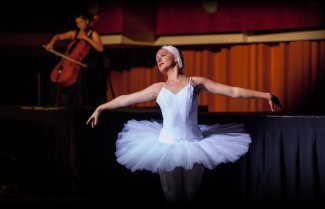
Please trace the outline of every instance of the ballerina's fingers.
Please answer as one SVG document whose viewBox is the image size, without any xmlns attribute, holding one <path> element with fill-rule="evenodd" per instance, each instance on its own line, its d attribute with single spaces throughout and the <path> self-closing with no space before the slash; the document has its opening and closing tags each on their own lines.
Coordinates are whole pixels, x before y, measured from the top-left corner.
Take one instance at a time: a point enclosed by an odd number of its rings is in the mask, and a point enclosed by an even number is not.
<svg viewBox="0 0 325 209">
<path fill-rule="evenodd" d="M 278 109 L 276 108 L 280 107 L 282 111 L 283 109 L 283 108 L 281 104 L 280 105 L 280 101 L 276 96 L 272 95 L 272 99 L 271 99 L 274 105 L 274 109 Z"/>
</svg>

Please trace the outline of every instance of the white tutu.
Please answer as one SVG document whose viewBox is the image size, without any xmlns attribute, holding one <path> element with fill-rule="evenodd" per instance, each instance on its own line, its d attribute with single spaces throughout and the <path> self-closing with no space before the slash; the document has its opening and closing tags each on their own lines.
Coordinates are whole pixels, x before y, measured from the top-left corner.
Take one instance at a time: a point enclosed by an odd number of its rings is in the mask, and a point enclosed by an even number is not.
<svg viewBox="0 0 325 209">
<path fill-rule="evenodd" d="M 116 153 L 117 160 L 120 164 L 124 165 L 133 172 L 137 170 L 147 170 L 156 173 L 160 173 L 164 171 L 171 171 L 176 167 L 182 167 L 186 169 L 192 169 L 194 163 L 202 164 L 209 169 L 213 169 L 221 163 L 234 162 L 247 152 L 251 139 L 249 134 L 244 132 L 244 124 L 230 124 L 222 125 L 218 124 L 210 125 L 198 125 L 205 139 L 197 141 L 191 141 L 183 140 L 172 143 L 165 143 L 158 140 L 163 124 L 154 120 L 150 121 L 146 120 L 139 121 L 135 120 L 130 120 L 125 125 L 123 129 L 118 135 L 118 139 L 116 142 Z"/>
</svg>

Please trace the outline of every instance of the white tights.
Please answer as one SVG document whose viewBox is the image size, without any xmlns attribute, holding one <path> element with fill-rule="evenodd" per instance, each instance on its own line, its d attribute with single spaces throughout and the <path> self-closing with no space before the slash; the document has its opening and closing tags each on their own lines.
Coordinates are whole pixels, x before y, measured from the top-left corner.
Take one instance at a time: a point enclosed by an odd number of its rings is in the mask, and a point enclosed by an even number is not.
<svg viewBox="0 0 325 209">
<path fill-rule="evenodd" d="M 160 174 L 160 178 L 162 187 L 164 193 L 168 204 L 173 204 L 194 203 L 198 194 L 198 190 L 199 190 L 204 170 L 204 166 L 201 164 L 194 164 L 193 169 L 189 170 L 179 167 L 175 168 L 172 172 L 164 172 Z"/>
</svg>

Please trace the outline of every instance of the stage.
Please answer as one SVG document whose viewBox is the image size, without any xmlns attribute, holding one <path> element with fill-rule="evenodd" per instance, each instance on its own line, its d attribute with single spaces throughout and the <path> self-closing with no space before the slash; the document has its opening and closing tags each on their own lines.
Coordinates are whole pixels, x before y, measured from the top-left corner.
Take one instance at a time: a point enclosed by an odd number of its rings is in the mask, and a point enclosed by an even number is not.
<svg viewBox="0 0 325 209">
<path fill-rule="evenodd" d="M 1 106 L 0 110 L 1 126 L 0 135 L 1 155 L 0 184 L 7 187 L 1 194 L 0 199 L 1 203 L 21 202 L 26 203 L 26 198 L 32 202 L 56 202 L 67 202 L 90 203 L 95 202 L 118 203 L 131 201 L 138 203 L 155 202 L 155 204 L 164 204 L 164 197 L 160 184 L 159 175 L 144 171 L 132 172 L 116 162 L 115 153 L 115 143 L 118 132 L 122 130 L 124 124 L 128 119 L 147 120 L 162 120 L 161 114 L 157 108 L 122 108 L 112 111 L 104 111 L 99 119 L 99 123 L 93 130 L 86 122 L 95 108 L 65 108 L 30 106 Z M 199 203 L 214 203 L 219 202 L 249 204 L 325 204 L 325 115 L 283 115 L 274 113 L 211 113 L 201 108 L 198 117 L 199 124 L 230 123 L 244 123 L 247 131 L 252 136 L 252 143 L 247 154 L 234 163 L 223 164 L 212 170 L 205 170 L 199 196 Z"/>
</svg>

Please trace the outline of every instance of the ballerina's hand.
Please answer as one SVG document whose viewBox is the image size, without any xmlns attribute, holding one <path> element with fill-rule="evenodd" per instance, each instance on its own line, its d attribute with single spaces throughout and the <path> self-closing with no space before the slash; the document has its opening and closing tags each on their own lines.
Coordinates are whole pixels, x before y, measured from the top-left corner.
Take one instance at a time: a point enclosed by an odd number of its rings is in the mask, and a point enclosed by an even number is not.
<svg viewBox="0 0 325 209">
<path fill-rule="evenodd" d="M 97 108 L 87 121 L 86 124 L 87 126 L 90 122 L 92 127 L 93 129 L 95 125 L 97 125 L 99 114 L 100 116 L 100 112 Z"/>
<path fill-rule="evenodd" d="M 283 110 L 283 108 L 281 104 L 280 105 L 280 100 L 275 96 L 271 94 L 271 100 L 269 100 L 269 103 L 271 107 L 272 111 L 277 110 L 278 108 L 282 108 L 280 109 Z"/>
</svg>

